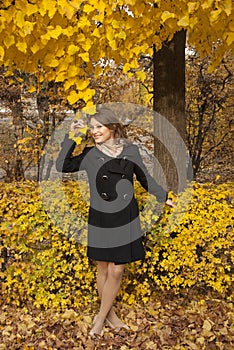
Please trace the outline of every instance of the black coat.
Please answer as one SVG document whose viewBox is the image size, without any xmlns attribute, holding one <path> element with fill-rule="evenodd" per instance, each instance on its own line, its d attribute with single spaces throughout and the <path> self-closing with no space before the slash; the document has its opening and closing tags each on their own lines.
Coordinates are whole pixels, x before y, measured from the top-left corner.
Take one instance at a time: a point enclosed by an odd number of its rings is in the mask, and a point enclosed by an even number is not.
<svg viewBox="0 0 234 350">
<path fill-rule="evenodd" d="M 93 260 L 112 261 L 116 263 L 125 263 L 143 259 L 144 255 L 144 251 L 142 243 L 142 233 L 140 225 L 138 205 L 133 192 L 133 176 L 136 175 L 136 178 L 149 193 L 154 194 L 159 202 L 165 202 L 167 198 L 167 192 L 160 186 L 155 181 L 149 174 L 142 160 L 137 146 L 133 144 L 124 145 L 122 153 L 116 158 L 111 157 L 103 153 L 96 147 L 86 147 L 80 155 L 76 156 L 71 156 L 75 147 L 75 142 L 70 139 L 66 135 L 56 163 L 56 171 L 68 173 L 85 169 L 88 175 L 90 191 L 90 204 L 88 224 L 88 256 Z"/>
</svg>

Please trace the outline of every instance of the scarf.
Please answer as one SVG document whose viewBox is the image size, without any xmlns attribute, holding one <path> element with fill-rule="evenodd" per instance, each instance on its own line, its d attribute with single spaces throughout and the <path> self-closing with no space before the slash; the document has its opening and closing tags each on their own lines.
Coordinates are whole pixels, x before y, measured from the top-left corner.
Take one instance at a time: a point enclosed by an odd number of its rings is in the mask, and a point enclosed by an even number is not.
<svg viewBox="0 0 234 350">
<path fill-rule="evenodd" d="M 109 156 L 114 157 L 118 157 L 121 153 L 123 149 L 124 140 L 119 139 L 116 144 L 110 145 L 109 145 L 105 143 L 96 144 L 96 146 L 100 151 Z"/>
</svg>

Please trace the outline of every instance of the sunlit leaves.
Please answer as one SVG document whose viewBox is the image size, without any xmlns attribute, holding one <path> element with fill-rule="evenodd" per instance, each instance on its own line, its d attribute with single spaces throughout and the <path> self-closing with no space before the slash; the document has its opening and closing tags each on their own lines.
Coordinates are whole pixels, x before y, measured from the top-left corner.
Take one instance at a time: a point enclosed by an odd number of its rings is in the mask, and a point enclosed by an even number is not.
<svg viewBox="0 0 234 350">
<path fill-rule="evenodd" d="M 176 2 L 167 0 L 157 1 L 157 6 L 153 6 L 151 1 L 130 0 L 126 2 L 122 1 L 115 2 L 98 0 L 93 0 L 88 2 L 60 0 L 41 0 L 34 2 L 22 0 L 0 10 L 1 20 L 0 31 L 1 35 L 0 46 L 0 59 L 2 63 L 9 64 L 15 63 L 20 68 L 26 70 L 37 71 L 38 61 L 45 72 L 45 78 L 51 80 L 58 76 L 57 81 L 66 83 L 65 90 L 73 89 L 74 79 L 82 75 L 84 81 L 89 81 L 91 76 L 97 77 L 105 68 L 96 68 L 99 61 L 104 58 L 107 62 L 113 60 L 124 65 L 124 70 L 132 75 L 131 69 L 138 66 L 138 59 L 141 53 L 148 53 L 148 49 L 155 44 L 158 51 L 161 47 L 163 41 L 171 39 L 176 31 L 185 28 L 188 33 L 188 41 L 204 56 L 213 53 L 213 44 L 219 42 L 219 50 L 218 55 L 214 54 L 213 67 L 219 63 L 227 49 L 233 49 L 233 25 L 231 21 L 233 10 L 233 4 L 231 0 L 217 1 L 213 0 L 201 1 L 190 1 L 180 0 Z M 81 99 L 91 104 L 93 94 L 88 91 L 86 97 Z M 71 104 L 77 102 L 74 92 L 68 99 Z M 73 66 L 77 67 L 68 77 L 60 72 L 71 71 Z"/>
</svg>

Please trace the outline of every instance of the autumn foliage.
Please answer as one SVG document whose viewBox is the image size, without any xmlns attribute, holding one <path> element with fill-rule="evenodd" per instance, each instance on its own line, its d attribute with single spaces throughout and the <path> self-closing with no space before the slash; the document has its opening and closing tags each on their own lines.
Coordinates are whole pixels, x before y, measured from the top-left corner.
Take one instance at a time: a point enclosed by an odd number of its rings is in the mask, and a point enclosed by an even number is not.
<svg viewBox="0 0 234 350">
<path fill-rule="evenodd" d="M 87 307 L 98 298 L 95 289 L 95 265 L 91 264 L 86 256 L 85 236 L 86 226 L 81 217 L 86 218 L 88 208 L 85 204 L 81 192 L 74 181 L 64 181 L 61 186 L 60 181 L 47 182 L 46 186 L 51 196 L 46 208 L 42 201 L 40 187 L 34 182 L 27 181 L 20 183 L 3 184 L 1 188 L 0 215 L 2 220 L 1 229 L 1 260 L 2 270 L 1 275 L 4 300 L 7 304 L 26 305 L 29 301 L 38 307 L 50 308 Z M 129 305 L 141 301 L 148 303 L 154 296 L 157 289 L 178 291 L 182 289 L 200 286 L 212 289 L 231 297 L 233 255 L 232 246 L 233 239 L 232 220 L 232 192 L 233 188 L 232 184 L 214 185 L 199 185 L 195 183 L 179 197 L 177 206 L 172 212 L 166 208 L 161 218 L 149 208 L 142 211 L 143 230 L 146 222 L 152 221 L 151 230 L 146 234 L 145 241 L 146 257 L 145 261 L 127 265 L 122 288 L 120 292 L 122 300 Z M 146 203 L 147 194 L 137 185 L 137 194 L 141 209 Z M 53 223 L 59 219 L 62 224 L 62 229 Z M 47 209 L 54 213 L 54 217 L 48 216 Z M 71 207 L 74 215 L 71 214 Z"/>
<path fill-rule="evenodd" d="M 43 152 L 47 139 L 69 110 L 76 110 L 96 103 L 122 100 L 151 105 L 146 69 L 141 64 L 142 57 L 151 58 L 154 46 L 157 51 L 171 40 L 177 31 L 186 30 L 187 42 L 200 60 L 208 58 L 203 68 L 202 63 L 193 69 L 197 82 L 190 70 L 187 89 L 192 89 L 188 99 L 190 124 L 191 147 L 196 146 L 196 130 L 206 131 L 208 126 L 212 125 L 212 133 L 205 137 L 204 150 L 213 150 L 216 139 L 223 140 L 231 125 L 230 96 L 223 87 L 229 86 L 231 70 L 224 60 L 225 54 L 232 55 L 234 44 L 233 0 L 157 0 L 153 1 L 123 0 L 2 0 L 0 4 L 0 37 L 1 97 L 8 101 L 13 124 L 5 132 L 9 144 L 9 154 L 1 147 L 1 157 L 8 180 L 23 178 L 29 164 L 38 165 L 39 178 L 39 162 L 43 162 Z M 136 184 L 136 190 L 144 235 L 146 260 L 127 265 L 119 295 L 121 303 L 117 310 L 130 326 L 132 334 L 110 334 L 99 343 L 95 349 L 187 349 L 202 350 L 211 349 L 229 350 L 233 349 L 233 209 L 233 183 L 218 184 L 218 178 L 211 183 L 194 183 L 176 198 L 177 204 L 173 209 L 165 208 L 159 217 L 156 201 Z M 2 290 L 0 324 L 0 350 L 9 349 L 94 349 L 92 341 L 87 336 L 98 301 L 95 278 L 96 266 L 86 258 L 86 245 L 88 202 L 86 184 L 81 181 L 58 180 L 38 183 L 32 181 L 1 183 L 0 194 L 0 274 Z M 38 115 L 25 117 L 21 101 L 23 95 L 37 100 Z M 221 62 L 225 70 L 219 90 L 217 86 L 218 75 L 209 75 Z M 116 90 L 133 81 L 136 90 L 121 94 Z M 200 142 L 193 153 L 202 151 Z M 213 168 L 212 162 L 212 180 L 216 175 Z M 138 85 L 136 79 L 144 84 Z"/>
<path fill-rule="evenodd" d="M 91 0 L 87 1 L 77 0 L 43 0 L 35 1 L 19 0 L 15 1 L 5 0 L 0 5 L 1 24 L 0 29 L 1 36 L 0 43 L 0 62 L 11 69 L 12 65 L 23 71 L 38 73 L 38 85 L 43 80 L 54 81 L 62 84 L 67 94 L 68 101 L 71 105 L 81 100 L 85 103 L 91 104 L 95 91 L 90 84 L 92 79 L 97 79 L 101 73 L 109 68 L 110 60 L 114 60 L 117 65 L 123 65 L 123 73 L 129 73 L 130 77 L 135 72 L 139 80 L 144 80 L 146 76 L 139 68 L 138 60 L 141 54 L 152 54 L 153 43 L 158 51 L 166 40 L 170 41 L 176 32 L 185 29 L 188 34 L 188 44 L 194 46 L 203 58 L 210 54 L 214 57 L 210 67 L 211 71 L 220 62 L 225 52 L 233 49 L 234 36 L 233 17 L 233 5 L 231 0 L 219 0 L 195 1 L 179 0 L 175 2 L 167 0 L 147 1 L 134 0 L 122 1 L 115 1 Z M 212 50 L 216 42 L 216 51 Z M 30 91 L 37 88 L 35 85 Z"/>
</svg>

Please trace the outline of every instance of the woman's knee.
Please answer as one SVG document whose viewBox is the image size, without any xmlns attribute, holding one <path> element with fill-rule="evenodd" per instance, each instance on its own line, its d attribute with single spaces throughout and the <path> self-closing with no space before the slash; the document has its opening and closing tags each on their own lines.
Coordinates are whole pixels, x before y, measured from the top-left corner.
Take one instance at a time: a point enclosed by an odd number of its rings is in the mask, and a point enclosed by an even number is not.
<svg viewBox="0 0 234 350">
<path fill-rule="evenodd" d="M 116 265 L 113 263 L 109 263 L 108 270 L 108 277 L 109 275 L 113 278 L 116 279 L 120 279 L 123 273 L 124 269 L 124 265 Z"/>
<path fill-rule="evenodd" d="M 107 275 L 108 273 L 108 262 L 102 261 L 97 261 L 96 264 L 97 262 L 97 267 L 98 273 L 100 273 L 104 275 Z"/>
</svg>

